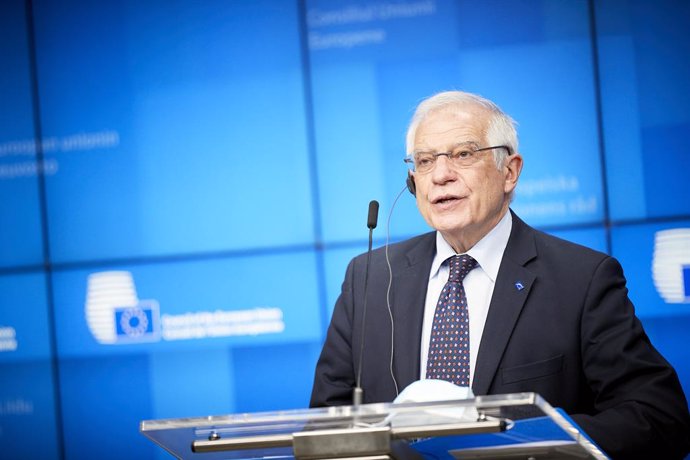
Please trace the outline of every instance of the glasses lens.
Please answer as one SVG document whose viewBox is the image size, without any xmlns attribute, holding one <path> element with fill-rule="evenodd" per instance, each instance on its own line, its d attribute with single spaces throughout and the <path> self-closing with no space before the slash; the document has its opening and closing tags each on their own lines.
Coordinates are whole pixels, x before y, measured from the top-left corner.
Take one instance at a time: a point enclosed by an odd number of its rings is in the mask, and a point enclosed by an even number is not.
<svg viewBox="0 0 690 460">
<path fill-rule="evenodd" d="M 414 162 L 416 171 L 424 173 L 430 171 L 433 167 L 437 157 L 433 154 L 427 153 L 423 153 L 421 154 L 416 154 Z"/>
</svg>

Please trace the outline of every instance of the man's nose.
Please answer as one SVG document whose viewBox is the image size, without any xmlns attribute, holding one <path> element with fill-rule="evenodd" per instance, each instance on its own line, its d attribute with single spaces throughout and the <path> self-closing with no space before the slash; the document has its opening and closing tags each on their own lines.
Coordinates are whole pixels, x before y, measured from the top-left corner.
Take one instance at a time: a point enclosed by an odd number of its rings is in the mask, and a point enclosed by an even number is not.
<svg viewBox="0 0 690 460">
<path fill-rule="evenodd" d="M 455 171 L 451 165 L 451 161 L 447 155 L 439 155 L 436 160 L 434 167 L 432 171 L 432 180 L 437 183 L 444 183 L 449 181 L 453 179 L 455 175 Z"/>
</svg>

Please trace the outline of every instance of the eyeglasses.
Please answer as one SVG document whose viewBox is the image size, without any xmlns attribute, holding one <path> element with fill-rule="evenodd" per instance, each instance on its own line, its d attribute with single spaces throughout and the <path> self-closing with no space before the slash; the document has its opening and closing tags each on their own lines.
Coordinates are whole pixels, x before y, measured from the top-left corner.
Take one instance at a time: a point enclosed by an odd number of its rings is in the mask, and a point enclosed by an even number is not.
<svg viewBox="0 0 690 460">
<path fill-rule="evenodd" d="M 412 171 L 424 174 L 433 170 L 439 156 L 446 156 L 453 167 L 460 168 L 468 168 L 475 164 L 480 158 L 479 152 L 482 152 L 500 148 L 505 149 L 510 156 L 511 152 L 509 147 L 504 145 L 481 148 L 472 148 L 467 145 L 461 145 L 450 152 L 441 152 L 437 153 L 429 152 L 416 152 L 412 157 L 408 157 L 404 159 Z"/>
</svg>

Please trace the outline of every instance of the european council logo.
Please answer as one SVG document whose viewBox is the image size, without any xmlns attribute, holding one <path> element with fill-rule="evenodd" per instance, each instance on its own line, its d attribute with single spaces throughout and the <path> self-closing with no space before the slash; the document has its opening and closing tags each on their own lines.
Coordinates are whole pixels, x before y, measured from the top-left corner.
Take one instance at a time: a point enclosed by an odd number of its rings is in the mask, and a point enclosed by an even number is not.
<svg viewBox="0 0 690 460">
<path fill-rule="evenodd" d="M 158 341 L 160 338 L 159 318 L 160 320 L 159 306 L 156 300 L 139 300 L 131 273 L 126 271 L 108 271 L 90 274 L 88 278 L 85 310 L 87 323 L 92 334 L 99 343 L 106 344 L 115 344 Z"/>
<path fill-rule="evenodd" d="M 655 240 L 652 270 L 654 284 L 661 297 L 668 303 L 690 303 L 690 228 L 678 228 L 660 231 L 655 234 Z"/>
</svg>

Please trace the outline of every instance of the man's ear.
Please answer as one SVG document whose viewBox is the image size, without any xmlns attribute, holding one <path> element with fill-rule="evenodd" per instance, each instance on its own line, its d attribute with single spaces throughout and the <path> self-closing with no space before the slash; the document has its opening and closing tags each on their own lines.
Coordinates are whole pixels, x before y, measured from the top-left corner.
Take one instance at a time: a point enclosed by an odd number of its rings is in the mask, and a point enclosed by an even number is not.
<svg viewBox="0 0 690 460">
<path fill-rule="evenodd" d="M 505 193 L 511 193 L 516 187 L 523 165 L 523 159 L 521 155 L 516 152 L 505 159 L 503 170 L 505 181 L 504 189 Z"/>
</svg>

